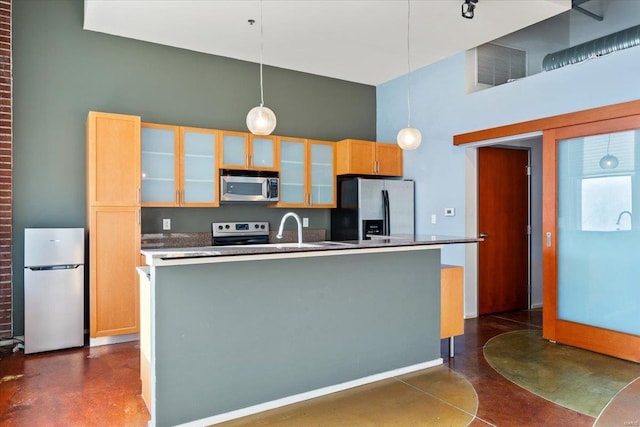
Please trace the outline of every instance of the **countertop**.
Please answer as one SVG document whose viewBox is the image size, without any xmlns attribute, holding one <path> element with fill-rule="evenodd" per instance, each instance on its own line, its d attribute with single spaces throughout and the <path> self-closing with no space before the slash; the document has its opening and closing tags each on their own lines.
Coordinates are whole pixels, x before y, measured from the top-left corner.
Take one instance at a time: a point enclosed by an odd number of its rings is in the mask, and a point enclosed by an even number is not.
<svg viewBox="0 0 640 427">
<path fill-rule="evenodd" d="M 265 259 L 316 256 L 336 255 L 366 251 L 381 252 L 432 249 L 438 248 L 443 245 L 476 243 L 482 240 L 477 238 L 434 235 L 410 236 L 399 235 L 384 237 L 376 236 L 370 240 L 334 242 L 335 241 L 305 242 L 300 245 L 296 243 L 277 243 L 260 245 L 218 246 L 184 247 L 155 249 L 144 249 L 140 252 L 146 257 L 147 264 L 153 266 L 219 262 L 243 261 Z"/>
</svg>

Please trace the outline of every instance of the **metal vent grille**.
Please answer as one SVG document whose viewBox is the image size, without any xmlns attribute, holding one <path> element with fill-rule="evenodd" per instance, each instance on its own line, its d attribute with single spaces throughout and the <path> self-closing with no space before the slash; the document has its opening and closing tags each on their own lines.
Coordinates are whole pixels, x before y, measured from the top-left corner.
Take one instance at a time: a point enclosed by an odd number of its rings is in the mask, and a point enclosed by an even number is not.
<svg viewBox="0 0 640 427">
<path fill-rule="evenodd" d="M 526 76 L 526 51 L 511 48 L 489 43 L 477 47 L 477 80 L 478 84 L 484 84 L 492 86 L 500 85 L 508 82 L 512 80 L 522 78 Z"/>
</svg>

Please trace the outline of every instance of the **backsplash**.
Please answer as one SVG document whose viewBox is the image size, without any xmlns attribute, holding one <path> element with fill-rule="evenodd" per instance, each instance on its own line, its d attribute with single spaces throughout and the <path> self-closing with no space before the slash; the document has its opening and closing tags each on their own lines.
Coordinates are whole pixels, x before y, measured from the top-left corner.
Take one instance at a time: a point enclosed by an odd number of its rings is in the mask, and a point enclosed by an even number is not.
<svg viewBox="0 0 640 427">
<path fill-rule="evenodd" d="M 211 222 L 269 221 L 270 230 L 277 231 L 282 217 L 286 212 L 293 211 L 305 218 L 309 218 L 309 229 L 319 229 L 330 230 L 330 209 L 306 209 L 270 208 L 264 205 L 254 204 L 231 204 L 213 208 L 170 208 L 142 207 L 142 234 L 206 233 L 211 238 Z M 285 230 L 296 230 L 295 220 L 288 219 L 285 225 Z M 171 230 L 162 230 L 163 219 L 171 219 Z"/>
<path fill-rule="evenodd" d="M 168 248 L 191 247 L 199 247 L 210 246 L 212 238 L 211 232 L 179 233 L 170 233 L 150 233 L 142 234 L 141 245 L 141 249 Z M 282 239 L 276 239 L 277 230 L 271 229 L 269 237 L 270 243 L 284 243 L 297 242 L 297 230 L 284 230 Z M 321 241 L 326 240 L 326 229 L 303 229 L 303 242 Z"/>
</svg>

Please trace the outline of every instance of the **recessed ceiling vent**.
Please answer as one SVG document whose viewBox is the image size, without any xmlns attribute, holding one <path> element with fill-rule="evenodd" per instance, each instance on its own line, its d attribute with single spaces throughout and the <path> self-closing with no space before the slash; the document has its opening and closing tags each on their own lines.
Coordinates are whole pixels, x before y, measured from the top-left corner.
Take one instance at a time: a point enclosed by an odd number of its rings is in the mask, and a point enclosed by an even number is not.
<svg viewBox="0 0 640 427">
<path fill-rule="evenodd" d="M 544 71 L 548 71 L 563 67 L 567 65 L 578 63 L 592 58 L 609 54 L 613 52 L 640 45 L 640 24 L 621 31 L 590 41 L 553 53 L 548 54 L 544 57 L 542 67 Z"/>
</svg>

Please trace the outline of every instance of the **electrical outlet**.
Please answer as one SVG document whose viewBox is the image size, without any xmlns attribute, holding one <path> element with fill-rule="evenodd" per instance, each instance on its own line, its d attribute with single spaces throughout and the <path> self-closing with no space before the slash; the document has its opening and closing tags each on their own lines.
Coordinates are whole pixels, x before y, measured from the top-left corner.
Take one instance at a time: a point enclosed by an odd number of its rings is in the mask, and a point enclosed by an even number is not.
<svg viewBox="0 0 640 427">
<path fill-rule="evenodd" d="M 444 212 L 444 216 L 452 217 L 455 216 L 455 209 L 453 208 L 445 208 Z"/>
<path fill-rule="evenodd" d="M 431 224 L 436 224 L 437 220 L 437 218 L 436 214 L 432 214 L 431 217 Z"/>
<path fill-rule="evenodd" d="M 162 224 L 163 230 L 171 230 L 171 219 L 167 218 L 164 218 Z"/>
<path fill-rule="evenodd" d="M 303 227 L 309 227 L 309 218 L 305 218 L 307 217 L 303 218 Z"/>
</svg>

